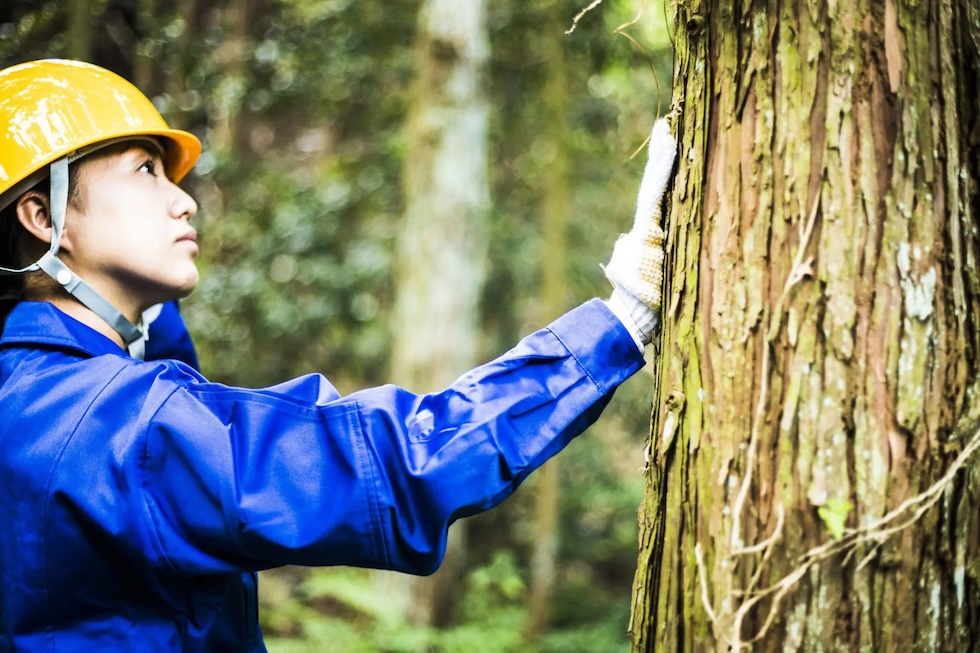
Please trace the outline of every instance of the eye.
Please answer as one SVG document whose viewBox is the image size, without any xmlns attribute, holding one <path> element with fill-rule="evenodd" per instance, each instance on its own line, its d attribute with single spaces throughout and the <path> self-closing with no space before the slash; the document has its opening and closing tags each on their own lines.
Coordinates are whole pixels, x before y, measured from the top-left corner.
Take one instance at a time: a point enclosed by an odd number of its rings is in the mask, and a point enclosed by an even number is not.
<svg viewBox="0 0 980 653">
<path fill-rule="evenodd" d="M 144 171 L 150 174 L 155 176 L 158 166 L 156 161 L 152 158 L 148 158 L 141 163 L 138 168 L 138 171 Z"/>
</svg>

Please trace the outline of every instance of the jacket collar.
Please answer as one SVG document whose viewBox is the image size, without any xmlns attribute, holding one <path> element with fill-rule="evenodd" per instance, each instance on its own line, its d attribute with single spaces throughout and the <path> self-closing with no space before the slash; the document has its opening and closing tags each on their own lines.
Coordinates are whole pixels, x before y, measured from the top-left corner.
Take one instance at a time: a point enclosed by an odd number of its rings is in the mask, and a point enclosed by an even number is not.
<svg viewBox="0 0 980 653">
<path fill-rule="evenodd" d="M 125 356 L 126 352 L 110 339 L 62 312 L 48 302 L 21 301 L 12 310 L 5 321 L 0 338 L 0 348 L 15 346 L 40 346 L 48 348 L 68 349 L 93 357 L 107 354 L 121 356 Z"/>
</svg>

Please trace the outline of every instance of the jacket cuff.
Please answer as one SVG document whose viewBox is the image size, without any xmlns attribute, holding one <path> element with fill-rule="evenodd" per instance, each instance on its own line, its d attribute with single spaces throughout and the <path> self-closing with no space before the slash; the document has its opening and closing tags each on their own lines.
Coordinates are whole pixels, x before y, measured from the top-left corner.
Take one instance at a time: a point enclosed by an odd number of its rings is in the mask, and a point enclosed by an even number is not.
<svg viewBox="0 0 980 653">
<path fill-rule="evenodd" d="M 593 299 L 562 316 L 549 326 L 549 330 L 558 338 L 603 394 L 610 392 L 640 369 L 645 363 L 642 352 L 637 346 L 632 336 L 623 324 L 601 299 Z"/>
</svg>

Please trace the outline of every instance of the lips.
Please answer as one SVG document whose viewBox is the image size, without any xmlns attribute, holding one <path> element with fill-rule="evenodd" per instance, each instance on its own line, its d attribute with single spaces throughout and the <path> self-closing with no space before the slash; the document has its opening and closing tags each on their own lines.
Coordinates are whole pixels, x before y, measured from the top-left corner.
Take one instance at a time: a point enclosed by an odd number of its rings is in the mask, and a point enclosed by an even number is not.
<svg viewBox="0 0 980 653">
<path fill-rule="evenodd" d="M 188 250 L 192 257 L 196 257 L 199 251 L 199 247 L 197 243 L 197 237 L 196 232 L 192 230 L 186 233 L 177 239 L 176 243 L 185 243 L 189 244 Z"/>
</svg>

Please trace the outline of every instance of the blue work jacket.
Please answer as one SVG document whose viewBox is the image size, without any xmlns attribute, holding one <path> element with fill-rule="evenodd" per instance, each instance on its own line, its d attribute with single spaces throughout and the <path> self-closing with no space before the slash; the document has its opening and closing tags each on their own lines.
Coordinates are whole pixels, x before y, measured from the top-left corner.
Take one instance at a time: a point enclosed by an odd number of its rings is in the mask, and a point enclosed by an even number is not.
<svg viewBox="0 0 980 653">
<path fill-rule="evenodd" d="M 455 519 L 492 508 L 513 492 L 525 477 L 594 421 L 619 384 L 640 368 L 644 360 L 627 331 L 603 303 L 595 299 L 524 339 L 506 355 L 466 373 L 443 392 L 419 395 L 388 385 L 342 397 L 322 375 L 309 375 L 266 389 L 243 389 L 209 382 L 190 366 L 175 360 L 143 361 L 131 358 L 110 340 L 45 303 L 21 302 L 9 315 L 0 338 L 0 558 L 0 651 L 265 651 L 256 615 L 254 571 L 282 565 L 351 565 L 425 574 L 437 569 L 444 552 L 447 527 Z"/>
<path fill-rule="evenodd" d="M 161 305 L 159 313 L 149 322 L 148 337 L 144 344 L 145 354 L 144 358 L 148 360 L 175 359 L 187 364 L 196 370 L 200 369 L 197 352 L 179 309 L 179 305 L 175 300 Z"/>
</svg>

